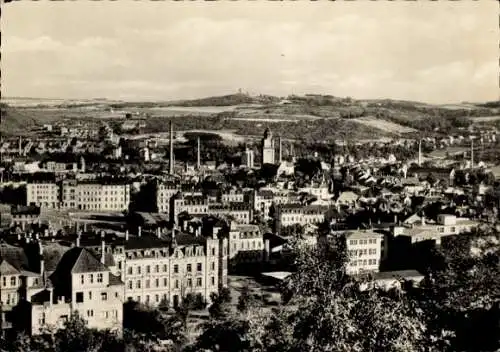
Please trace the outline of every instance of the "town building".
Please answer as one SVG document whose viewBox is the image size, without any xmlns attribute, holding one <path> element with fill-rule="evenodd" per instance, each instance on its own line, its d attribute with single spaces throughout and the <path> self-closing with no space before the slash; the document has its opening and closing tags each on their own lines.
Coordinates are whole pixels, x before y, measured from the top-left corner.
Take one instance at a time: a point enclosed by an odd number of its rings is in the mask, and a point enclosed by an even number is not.
<svg viewBox="0 0 500 352">
<path fill-rule="evenodd" d="M 45 208 L 50 208 L 55 209 L 59 208 L 60 198 L 60 188 L 58 184 L 53 181 L 42 181 L 38 182 L 28 182 L 26 185 L 26 205 L 34 205 Z"/>
<path fill-rule="evenodd" d="M 357 274 L 365 272 L 375 272 L 379 271 L 380 263 L 382 256 L 384 235 L 368 230 L 359 230 L 357 231 L 351 231 L 346 233 L 346 240 L 347 252 L 349 255 L 349 260 L 347 264 L 346 271 L 349 274 Z"/>
</svg>

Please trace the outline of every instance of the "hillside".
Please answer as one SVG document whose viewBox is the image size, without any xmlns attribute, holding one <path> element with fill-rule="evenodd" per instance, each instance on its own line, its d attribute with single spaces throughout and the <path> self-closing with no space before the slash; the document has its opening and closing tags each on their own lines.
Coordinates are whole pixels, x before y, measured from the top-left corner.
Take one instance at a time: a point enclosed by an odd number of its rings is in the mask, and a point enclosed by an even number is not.
<svg viewBox="0 0 500 352">
<path fill-rule="evenodd" d="M 211 106 L 231 106 L 247 104 L 267 104 L 279 101 L 280 99 L 272 96 L 266 96 L 262 95 L 255 97 L 251 96 L 247 94 L 238 93 L 234 94 L 222 96 L 209 97 L 200 99 L 190 100 L 186 100 L 174 103 L 171 105 L 188 107 Z"/>
<path fill-rule="evenodd" d="M 24 114 L 21 110 L 14 108 L 8 106 L 2 103 L 0 107 L 0 133 L 5 136 L 18 135 L 22 135 L 28 133 L 30 129 L 36 128 L 36 127 L 41 125 L 40 121 L 31 115 Z"/>
</svg>

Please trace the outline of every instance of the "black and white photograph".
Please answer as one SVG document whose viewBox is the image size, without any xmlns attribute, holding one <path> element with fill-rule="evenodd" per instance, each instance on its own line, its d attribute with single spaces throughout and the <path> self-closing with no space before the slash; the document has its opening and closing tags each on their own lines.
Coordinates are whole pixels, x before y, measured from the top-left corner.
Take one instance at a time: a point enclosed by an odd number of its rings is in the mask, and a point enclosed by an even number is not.
<svg viewBox="0 0 500 352">
<path fill-rule="evenodd" d="M 246 1 L 6 1 L 1 4 L 0 167 L 0 352 L 500 352 L 500 8 L 497 1 Z"/>
</svg>

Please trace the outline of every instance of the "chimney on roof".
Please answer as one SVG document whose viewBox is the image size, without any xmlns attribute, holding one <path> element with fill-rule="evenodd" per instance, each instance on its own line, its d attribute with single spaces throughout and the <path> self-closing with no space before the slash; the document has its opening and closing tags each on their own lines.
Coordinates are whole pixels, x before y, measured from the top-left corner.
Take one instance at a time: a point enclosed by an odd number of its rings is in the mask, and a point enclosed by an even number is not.
<svg viewBox="0 0 500 352">
<path fill-rule="evenodd" d="M 76 247 L 80 247 L 81 234 L 79 231 L 77 234 L 76 243 Z"/>
<path fill-rule="evenodd" d="M 129 239 L 129 232 L 128 228 L 125 232 L 125 240 L 128 241 Z"/>
<path fill-rule="evenodd" d="M 40 266 L 40 274 L 43 275 L 45 271 L 44 265 L 43 248 L 42 243 L 40 241 L 38 242 L 39 248 Z"/>
<path fill-rule="evenodd" d="M 398 217 L 396 213 L 394 216 L 394 222 L 395 224 L 398 223 Z"/>
<path fill-rule="evenodd" d="M 101 244 L 101 263 L 104 264 L 105 264 L 105 252 L 106 246 L 105 239 L 106 238 L 102 237 Z"/>
</svg>

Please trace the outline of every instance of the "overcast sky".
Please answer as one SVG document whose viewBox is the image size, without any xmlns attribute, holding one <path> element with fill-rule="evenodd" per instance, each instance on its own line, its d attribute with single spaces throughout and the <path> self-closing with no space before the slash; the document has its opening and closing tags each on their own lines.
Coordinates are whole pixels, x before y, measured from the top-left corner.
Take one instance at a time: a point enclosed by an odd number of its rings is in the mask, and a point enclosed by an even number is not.
<svg viewBox="0 0 500 352">
<path fill-rule="evenodd" d="M 498 57 L 498 4 L 493 0 L 484 0 L 476 2 L 465 1 L 411 2 L 263 2 L 156 2 L 132 1 L 18 2 L 4 4 L 2 14 L 2 96 L 64 98 L 98 98 L 142 100 L 191 98 L 234 93 L 240 88 L 253 94 L 260 93 L 279 95 L 317 93 L 358 98 L 388 98 L 417 100 L 436 103 L 495 100 L 499 98 Z"/>
</svg>

